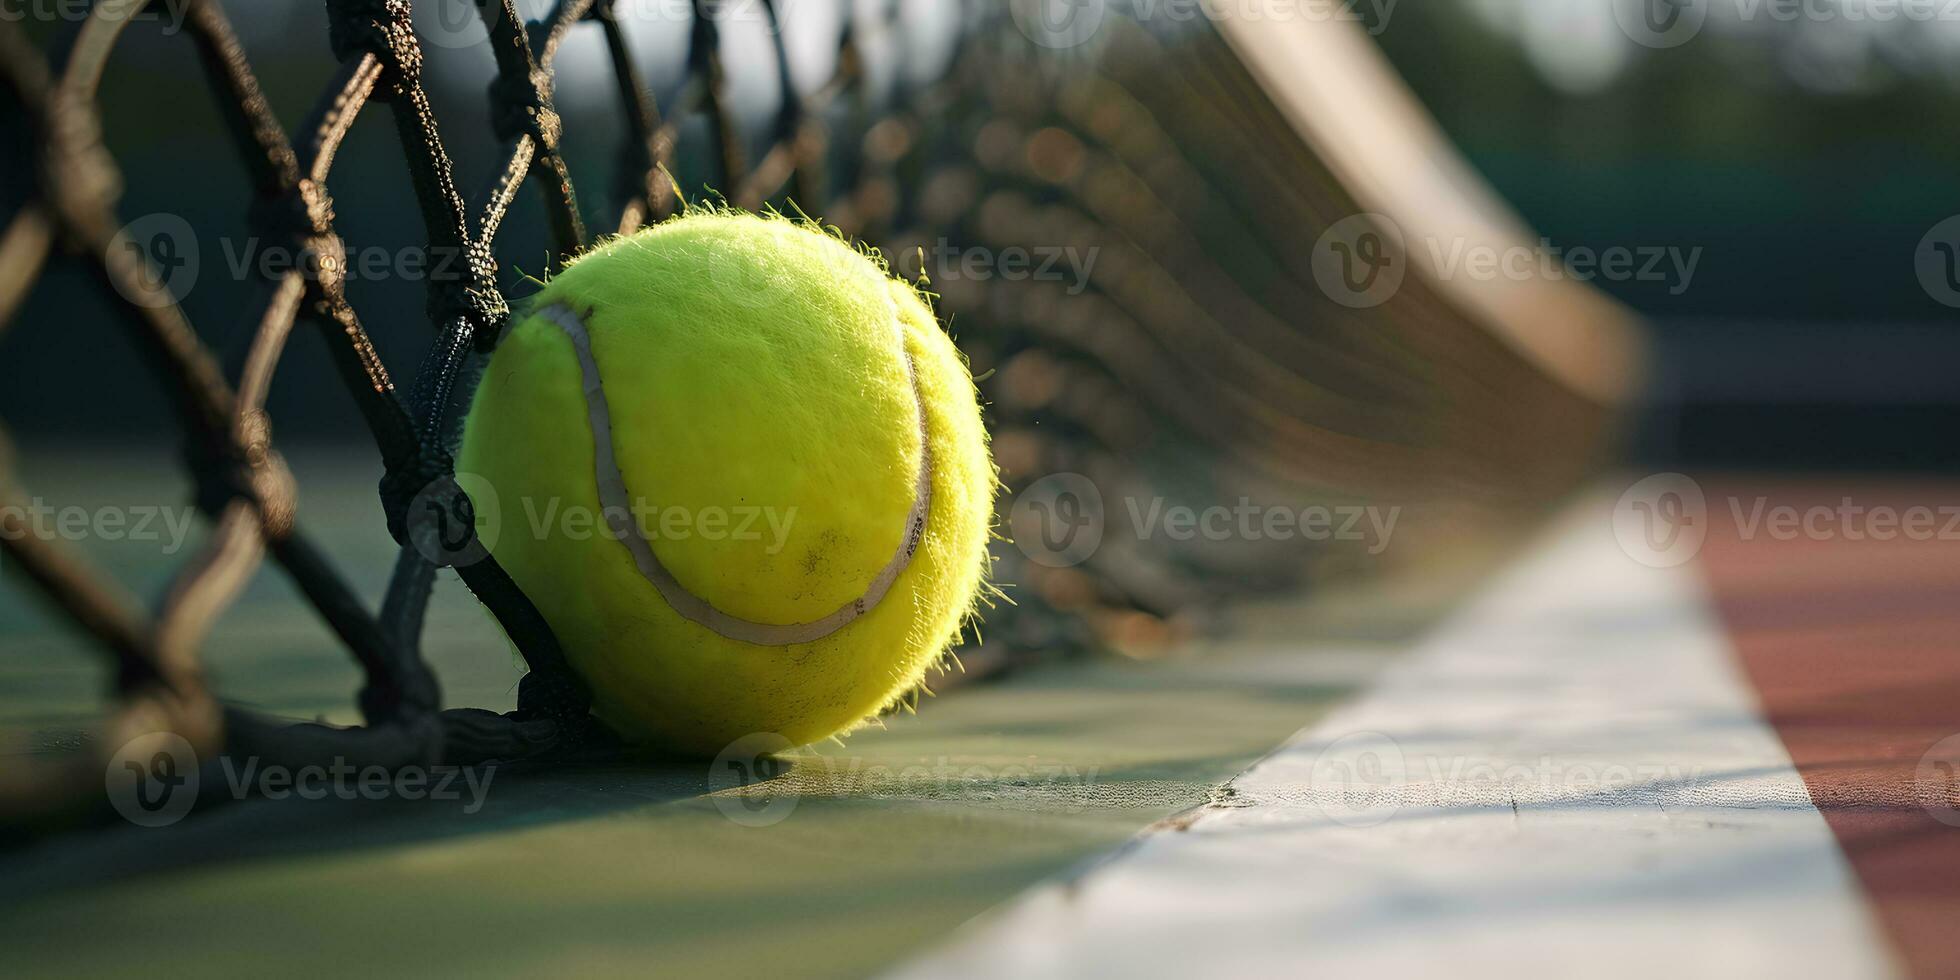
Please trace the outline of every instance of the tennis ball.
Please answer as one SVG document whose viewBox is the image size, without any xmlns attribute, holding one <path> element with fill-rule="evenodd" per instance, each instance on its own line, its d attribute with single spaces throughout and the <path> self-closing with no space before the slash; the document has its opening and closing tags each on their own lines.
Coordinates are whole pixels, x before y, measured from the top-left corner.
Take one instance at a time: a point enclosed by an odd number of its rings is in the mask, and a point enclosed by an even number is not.
<svg viewBox="0 0 1960 980">
<path fill-rule="evenodd" d="M 808 224 L 774 216 L 698 211 L 599 245 L 553 277 L 500 341 L 468 413 L 458 469 L 487 483 L 478 523 L 497 522 L 492 553 L 539 609 L 594 696 L 594 714 L 628 739 L 680 754 L 709 756 L 751 733 L 775 733 L 798 745 L 850 731 L 913 690 L 958 634 L 982 586 L 997 482 L 970 370 L 915 289 L 888 277 L 882 263 Z"/>
</svg>

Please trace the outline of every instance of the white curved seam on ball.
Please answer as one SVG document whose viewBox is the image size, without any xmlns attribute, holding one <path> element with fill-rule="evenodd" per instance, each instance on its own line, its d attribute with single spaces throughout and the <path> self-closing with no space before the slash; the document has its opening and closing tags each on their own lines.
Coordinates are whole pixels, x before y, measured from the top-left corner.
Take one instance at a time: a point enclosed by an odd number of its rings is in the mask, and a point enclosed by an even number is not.
<svg viewBox="0 0 1960 980">
<path fill-rule="evenodd" d="M 631 498 L 613 448 L 610 410 L 586 326 L 576 312 L 561 303 L 541 308 L 537 314 L 560 329 L 572 343 L 579 364 L 593 442 L 597 490 L 608 525 L 633 558 L 640 573 L 678 614 L 727 638 L 764 646 L 780 646 L 811 642 L 832 634 L 876 608 L 909 564 L 923 539 L 931 500 L 931 447 L 925 405 L 912 356 L 905 346 L 904 326 L 893 306 L 892 322 L 897 330 L 901 358 L 918 415 L 921 453 L 915 481 L 914 499 L 898 549 L 861 595 L 819 619 L 793 624 L 761 623 L 729 614 L 688 590 L 664 567 L 631 517 Z"/>
</svg>

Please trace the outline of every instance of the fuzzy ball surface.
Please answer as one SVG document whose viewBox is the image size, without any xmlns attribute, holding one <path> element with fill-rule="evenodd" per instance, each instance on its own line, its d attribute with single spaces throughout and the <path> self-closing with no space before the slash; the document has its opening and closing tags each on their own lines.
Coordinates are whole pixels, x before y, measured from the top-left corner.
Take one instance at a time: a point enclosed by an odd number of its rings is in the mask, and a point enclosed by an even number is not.
<svg viewBox="0 0 1960 980">
<path fill-rule="evenodd" d="M 915 689 L 956 638 L 983 585 L 996 479 L 970 370 L 918 292 L 850 245 L 803 222 L 727 212 L 684 216 L 600 245 L 554 276 L 498 344 L 467 417 L 458 473 L 472 481 L 479 529 L 491 552 L 540 610 L 594 696 L 594 714 L 628 738 L 679 754 L 709 757 L 750 733 L 773 733 L 800 745 L 850 731 Z"/>
</svg>

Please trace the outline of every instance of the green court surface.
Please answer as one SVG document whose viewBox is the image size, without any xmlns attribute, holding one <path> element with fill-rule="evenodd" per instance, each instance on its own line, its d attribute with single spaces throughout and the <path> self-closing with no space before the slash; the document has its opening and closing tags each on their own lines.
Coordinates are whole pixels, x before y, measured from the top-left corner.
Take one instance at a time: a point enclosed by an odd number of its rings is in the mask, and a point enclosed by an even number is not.
<svg viewBox="0 0 1960 980">
<path fill-rule="evenodd" d="M 301 972 L 575 973 L 602 969 L 853 976 L 898 963 L 1019 890 L 1095 859 L 1149 824 L 1206 801 L 1214 788 L 1352 691 L 1475 576 L 1456 573 L 1225 612 L 1239 626 L 1150 664 L 1109 658 L 1071 662 L 963 687 L 846 740 L 798 753 L 786 774 L 747 789 L 712 789 L 707 766 L 617 762 L 548 772 L 511 767 L 480 774 L 481 808 L 466 789 L 454 800 L 250 800 L 218 807 L 160 831 L 116 825 L 0 852 L 0 938 L 12 972 L 101 974 L 176 962 L 224 976 L 283 961 Z M 208 656 L 222 693 L 278 714 L 348 722 L 356 675 L 275 571 L 268 569 L 222 626 Z M 31 751 L 49 751 L 85 723 L 102 674 L 65 626 L 28 607 L 17 585 L 6 592 L 0 655 L 0 733 Z M 376 596 L 392 548 L 379 524 L 366 465 L 327 457 L 297 460 L 308 526 Z M 431 614 L 427 643 L 450 704 L 509 707 L 519 667 L 486 615 L 450 579 Z M 156 487 L 122 460 L 60 458 L 37 484 L 101 504 L 128 487 Z M 111 561 L 141 589 L 159 584 L 170 562 L 136 548 Z"/>
</svg>

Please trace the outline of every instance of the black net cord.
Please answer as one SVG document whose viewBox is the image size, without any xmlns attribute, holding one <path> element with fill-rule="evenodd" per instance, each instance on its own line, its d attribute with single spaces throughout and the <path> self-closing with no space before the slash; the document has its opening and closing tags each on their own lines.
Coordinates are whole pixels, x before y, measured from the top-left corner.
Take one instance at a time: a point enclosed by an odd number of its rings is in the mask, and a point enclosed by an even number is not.
<svg viewBox="0 0 1960 980">
<path fill-rule="evenodd" d="M 421 77 L 422 56 L 406 0 L 327 0 L 331 46 L 342 67 L 301 128 L 305 141 L 296 149 L 272 111 L 223 12 L 214 0 L 183 0 L 181 11 L 224 125 L 253 185 L 249 216 L 257 234 L 290 244 L 306 261 L 261 287 L 263 315 L 236 359 L 224 367 L 201 343 L 172 297 L 161 295 L 139 252 L 116 246 L 118 175 L 101 139 L 94 95 L 117 40 L 146 7 L 146 0 L 98 0 L 60 41 L 53 71 L 14 25 L 0 22 L 5 81 L 36 130 L 40 191 L 0 237 L 0 313 L 12 317 L 50 256 L 61 252 L 89 263 L 106 290 L 145 300 L 118 304 L 125 330 L 169 385 L 183 428 L 199 506 L 215 524 L 213 537 L 149 613 L 54 542 L 10 533 L 3 545 L 31 579 L 114 656 L 122 720 L 151 711 L 152 690 L 200 717 L 163 719 L 161 727 L 197 734 L 199 750 L 228 747 L 302 760 L 328 753 L 395 764 L 528 751 L 587 729 L 588 693 L 569 669 L 544 618 L 487 553 L 456 569 L 466 584 L 495 614 L 530 665 L 516 716 L 500 726 L 473 712 L 440 718 L 440 688 L 418 651 L 423 618 L 440 560 L 417 541 L 438 534 L 443 507 L 416 507 L 417 500 L 470 506 L 452 482 L 459 407 L 510 312 L 496 284 L 491 244 L 518 189 L 530 176 L 542 197 L 557 262 L 589 245 L 566 164 L 559 152 L 560 122 L 550 100 L 551 61 L 568 30 L 594 20 L 606 38 L 626 126 L 619 158 L 629 164 L 614 189 L 621 232 L 671 215 L 679 204 L 670 168 L 678 137 L 673 119 L 704 113 L 715 142 L 715 178 L 737 204 L 754 207 L 787 190 L 807 206 L 822 207 L 823 131 L 805 120 L 854 86 L 860 66 L 847 29 L 836 78 L 806 99 L 792 85 L 775 2 L 766 3 L 783 91 L 770 149 L 750 168 L 728 105 L 712 2 L 696 0 L 687 85 L 664 117 L 641 79 L 612 0 L 560 0 L 540 23 L 521 24 L 513 0 L 478 0 L 498 72 L 489 91 L 493 123 L 508 160 L 473 211 L 459 188 Z M 385 465 L 380 493 L 389 528 L 402 548 L 380 614 L 371 614 L 300 526 L 291 478 L 274 448 L 263 404 L 292 329 L 302 321 L 317 327 Z M 467 274 L 461 281 L 431 280 L 427 308 L 437 335 L 405 394 L 398 390 L 345 294 L 346 269 L 327 188 L 335 153 L 360 111 L 373 101 L 387 104 L 432 246 L 464 255 Z M 287 572 L 366 672 L 360 703 L 368 729 L 280 726 L 216 708 L 195 656 L 214 619 L 235 597 L 267 553 Z"/>
<path fill-rule="evenodd" d="M 673 214 L 682 203 L 673 171 L 684 120 L 705 120 L 708 183 L 737 206 L 802 205 L 860 239 L 927 246 L 932 233 L 995 250 L 1039 241 L 1104 249 L 1102 272 L 1078 294 L 1040 283 L 988 291 L 959 340 L 977 363 L 1009 369 L 989 410 L 998 449 L 1028 472 L 1082 471 L 1114 485 L 1145 478 L 1135 460 L 1156 458 L 1160 473 L 1199 474 L 1214 495 L 1237 481 L 1316 499 L 1368 499 L 1401 488 L 1481 500 L 1525 499 L 1563 486 L 1610 419 L 1554 390 L 1440 294 L 1416 283 L 1381 312 L 1335 308 L 1316 294 L 1302 258 L 1321 227 L 1358 206 L 1271 109 L 1215 36 L 1165 37 L 1112 18 L 1104 37 L 1121 55 L 1035 51 L 997 3 L 960 2 L 957 50 L 944 80 L 874 93 L 866 52 L 892 48 L 893 4 L 847 4 L 832 77 L 806 92 L 793 85 L 778 3 L 765 0 L 782 100 L 750 153 L 730 105 L 713 1 L 696 0 L 685 74 L 674 98 L 658 106 L 633 59 L 630 33 L 611 0 L 559 0 L 539 22 L 520 23 L 513 0 L 476 0 L 497 72 L 486 97 L 502 163 L 475 196 L 459 187 L 426 90 L 409 0 L 325 0 L 337 72 L 295 135 L 280 126 L 216 0 L 178 3 L 224 125 L 252 183 L 248 212 L 255 235 L 291 246 L 306 262 L 262 284 L 256 326 L 228 364 L 213 355 L 117 228 L 118 170 L 103 145 L 95 92 L 118 38 L 150 0 L 97 0 L 44 59 L 15 24 L 0 20 L 0 82 L 32 128 L 36 191 L 0 234 L 0 329 L 6 329 L 51 260 L 81 263 L 118 302 L 117 325 L 167 385 L 210 539 L 149 610 L 55 541 L 8 533 L 6 554 L 111 656 L 119 695 L 110 735 L 144 724 L 185 733 L 202 750 L 262 751 L 284 757 L 423 761 L 508 757 L 604 736 L 587 721 L 589 698 L 540 613 L 474 538 L 471 503 L 453 479 L 461 409 L 510 315 L 491 248 L 524 185 L 540 196 L 554 266 L 590 245 L 551 98 L 552 61 L 567 34 L 589 23 L 603 36 L 617 92 L 621 163 L 602 212 L 624 233 Z M 263 405 L 290 336 L 301 322 L 315 327 L 384 464 L 379 501 L 399 551 L 380 611 L 370 611 L 307 535 Z M 378 101 L 391 118 L 429 243 L 465 258 L 465 277 L 428 283 L 428 352 L 398 387 L 346 295 L 347 271 L 329 190 L 336 154 L 358 115 Z M 205 685 L 196 650 L 267 554 L 288 574 L 364 670 L 362 729 L 278 725 L 218 706 Z M 1304 561 L 1286 551 L 1241 558 L 1171 548 L 1144 561 L 1116 550 L 1079 569 L 1018 568 L 1011 575 L 1064 614 L 1029 644 L 1076 644 L 1071 608 L 1117 623 L 1136 608 L 1170 612 L 1230 591 L 1250 573 L 1288 582 Z M 425 612 L 439 569 L 450 566 L 494 614 L 529 664 L 514 715 L 440 710 L 440 690 L 420 651 Z M 1164 432 L 1195 442 L 1204 466 L 1168 454 Z M 0 505 L 22 496 L 0 454 Z M 0 802 L 33 794 L 17 779 L 0 786 Z M 1221 241 L 1238 250 L 1230 260 L 1208 254 Z M 42 782 L 73 786 L 77 768 Z"/>
</svg>

